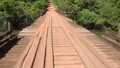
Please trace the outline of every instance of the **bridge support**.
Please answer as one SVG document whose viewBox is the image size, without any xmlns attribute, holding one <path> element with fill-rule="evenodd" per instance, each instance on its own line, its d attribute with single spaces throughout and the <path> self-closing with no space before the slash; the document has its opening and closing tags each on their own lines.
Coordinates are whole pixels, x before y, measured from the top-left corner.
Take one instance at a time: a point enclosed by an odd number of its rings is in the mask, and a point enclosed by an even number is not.
<svg viewBox="0 0 120 68">
<path fill-rule="evenodd" d="M 11 23 L 10 22 L 6 23 L 8 24 L 8 29 L 6 30 L 11 31 Z M 12 35 L 10 32 L 9 37 Z"/>
</svg>

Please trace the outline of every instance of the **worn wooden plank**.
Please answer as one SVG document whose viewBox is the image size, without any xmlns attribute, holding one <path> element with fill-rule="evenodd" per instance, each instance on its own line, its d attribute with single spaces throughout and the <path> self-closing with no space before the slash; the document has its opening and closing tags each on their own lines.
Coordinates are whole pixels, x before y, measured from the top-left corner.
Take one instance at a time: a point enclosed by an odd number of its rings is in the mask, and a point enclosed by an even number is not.
<svg viewBox="0 0 120 68">
<path fill-rule="evenodd" d="M 20 57 L 20 58 L 16 64 L 14 68 L 21 68 L 22 65 L 26 55 L 27 55 L 27 54 L 33 43 L 34 38 L 32 39 L 31 40 L 27 46 L 23 53 Z"/>
<path fill-rule="evenodd" d="M 90 51 L 84 52 L 87 49 L 83 50 L 85 47 L 83 48 L 83 46 L 81 47 L 79 45 L 85 45 L 83 44 L 77 39 L 77 35 L 75 35 L 75 33 L 73 34 L 74 33 L 69 30 L 69 29 L 71 29 L 72 27 L 69 28 L 69 26 L 65 24 L 69 24 L 66 22 L 63 19 L 64 23 L 63 22 L 60 23 L 63 28 L 64 29 L 66 34 L 66 33 L 70 40 L 71 40 L 71 41 L 74 45 L 79 54 L 81 57 L 83 59 L 84 63 L 87 65 L 88 68 L 91 68 L 92 67 L 92 68 L 96 68 L 96 65 L 94 65 L 94 63 L 91 63 L 92 60 L 89 60 L 93 58 L 89 58 L 90 56 L 93 56 L 92 53 L 90 53 Z M 94 58 L 94 61 L 97 61 L 99 63 L 99 65 L 97 65 L 97 67 L 99 67 L 102 66 L 102 68 L 106 67 L 104 65 L 100 64 L 100 62 L 98 61 L 99 60 Z M 88 57 L 87 54 L 91 54 L 91 55 Z M 61 20 L 64 18 L 61 18 Z M 73 35 L 71 36 L 71 35 Z M 78 41 L 76 42 L 76 41 Z M 88 53 L 86 54 L 86 53 Z M 59 18 L 60 19 L 60 18 Z M 69 28 L 69 29 L 68 29 Z M 79 42 L 78 42 L 79 41 Z M 96 63 L 96 62 L 95 63 Z"/>
<path fill-rule="evenodd" d="M 38 47 L 40 38 L 35 38 L 35 39 L 31 47 L 31 48 L 28 53 L 24 60 L 24 61 L 21 68 L 31 68 L 32 67 L 32 63 L 33 63 L 36 52 Z"/>
<path fill-rule="evenodd" d="M 47 23 L 44 29 L 43 35 L 40 42 L 37 53 L 35 59 L 33 66 L 33 68 L 44 68 L 45 66 L 45 55 L 46 49 L 45 51 L 46 47 L 47 35 L 49 22 L 49 17 L 46 21 Z"/>
<path fill-rule="evenodd" d="M 52 38 L 52 27 L 51 23 L 52 25 L 52 20 L 50 20 L 50 24 L 48 30 L 47 45 L 46 52 L 46 59 L 45 64 L 45 68 L 53 68 L 54 67 L 53 62 L 53 50 L 52 46 L 53 48 L 52 41 L 53 41 Z"/>
</svg>

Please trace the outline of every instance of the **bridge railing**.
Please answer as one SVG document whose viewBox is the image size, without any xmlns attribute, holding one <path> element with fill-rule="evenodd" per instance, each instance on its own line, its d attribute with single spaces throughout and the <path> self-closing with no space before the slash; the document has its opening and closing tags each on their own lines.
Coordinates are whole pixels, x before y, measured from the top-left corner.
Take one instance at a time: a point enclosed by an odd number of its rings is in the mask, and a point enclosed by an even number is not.
<svg viewBox="0 0 120 68">
<path fill-rule="evenodd" d="M 17 36 L 15 35 L 11 35 L 13 31 L 13 29 L 10 25 L 9 23 L 8 26 L 8 31 L 0 36 L 0 45 L 2 45 L 7 42 L 13 40 L 17 38 Z"/>
</svg>

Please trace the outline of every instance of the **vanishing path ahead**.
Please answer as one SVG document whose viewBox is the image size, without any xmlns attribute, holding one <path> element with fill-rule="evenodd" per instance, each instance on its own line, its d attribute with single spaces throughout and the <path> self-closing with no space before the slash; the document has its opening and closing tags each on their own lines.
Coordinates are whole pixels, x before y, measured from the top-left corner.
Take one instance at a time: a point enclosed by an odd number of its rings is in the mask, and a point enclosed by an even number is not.
<svg viewBox="0 0 120 68">
<path fill-rule="evenodd" d="M 0 68 L 120 68 L 119 63 L 108 56 L 104 50 L 107 49 L 105 50 L 111 51 L 112 56 L 113 55 L 119 55 L 120 53 L 116 50 L 107 45 L 107 44 L 100 40 L 100 38 L 86 29 L 74 23 L 72 23 L 73 21 L 62 15 L 58 13 L 52 4 L 53 3 L 49 3 L 49 5 L 45 14 L 37 19 L 35 23 L 32 24 L 32 25 L 25 28 L 20 32 L 19 37 L 20 38 L 21 38 L 15 46 L 7 53 L 5 57 L 3 57 L 0 61 Z M 114 50 L 114 54 L 113 53 Z"/>
</svg>

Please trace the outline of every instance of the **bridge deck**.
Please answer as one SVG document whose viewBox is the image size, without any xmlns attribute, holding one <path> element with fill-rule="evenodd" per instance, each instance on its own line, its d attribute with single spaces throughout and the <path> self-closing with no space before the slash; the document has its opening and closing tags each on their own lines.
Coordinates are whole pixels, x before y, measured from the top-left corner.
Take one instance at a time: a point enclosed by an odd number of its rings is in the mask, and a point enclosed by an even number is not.
<svg viewBox="0 0 120 68">
<path fill-rule="evenodd" d="M 119 63 L 120 65 L 120 60 L 113 59 L 113 55 L 115 57 L 120 57 L 120 53 L 115 49 L 109 46 L 107 46 L 107 44 L 100 40 L 100 38 L 86 29 L 76 24 L 71 23 L 72 21 L 56 12 L 54 6 L 52 6 L 52 5 L 48 7 L 48 11 L 46 12 L 44 16 L 42 16 L 36 20 L 36 22 L 31 25 L 32 26 L 27 27 L 20 32 L 19 37 L 22 37 L 15 46 L 10 49 L 12 50 L 9 50 L 5 57 L 0 60 L 0 68 L 120 68 Z M 112 59 L 111 57 L 112 55 Z"/>
</svg>

